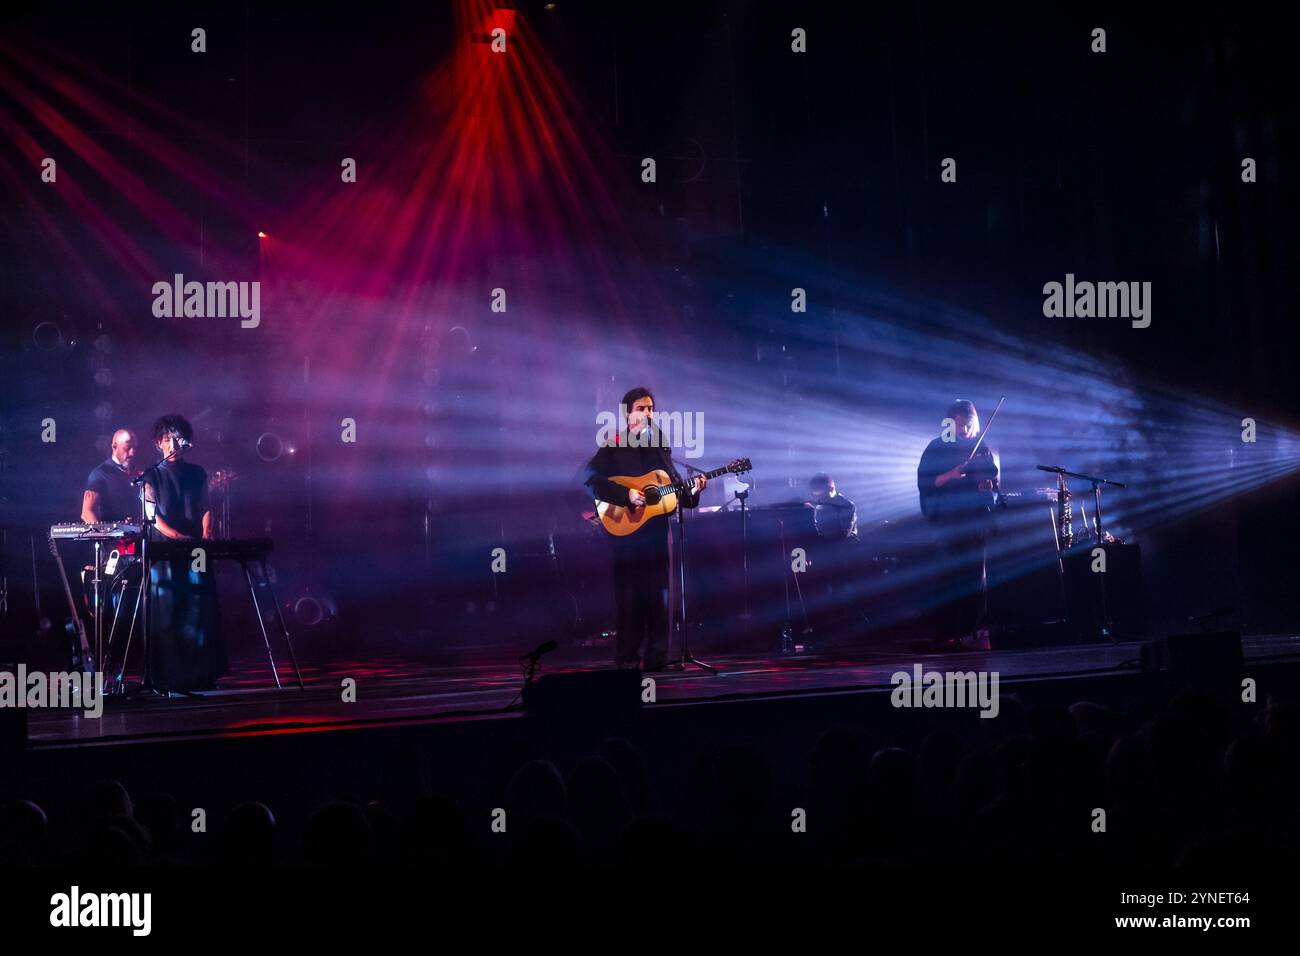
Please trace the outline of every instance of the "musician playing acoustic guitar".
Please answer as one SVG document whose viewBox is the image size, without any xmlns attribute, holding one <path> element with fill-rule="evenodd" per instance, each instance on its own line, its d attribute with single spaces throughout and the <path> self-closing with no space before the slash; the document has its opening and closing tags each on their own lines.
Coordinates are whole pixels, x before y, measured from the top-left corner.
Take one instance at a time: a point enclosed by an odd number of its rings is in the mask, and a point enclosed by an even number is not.
<svg viewBox="0 0 1300 956">
<path fill-rule="evenodd" d="M 656 515 L 631 535 L 610 537 L 613 554 L 617 623 L 615 663 L 618 668 L 637 668 L 644 649 L 644 671 L 664 670 L 668 663 L 669 636 L 667 607 L 669 574 L 668 516 Z M 658 469 L 667 473 L 675 484 L 681 480 L 671 460 L 670 450 L 653 422 L 655 399 L 647 388 L 633 388 L 622 398 L 621 407 L 627 409 L 626 445 L 617 435 L 613 443 L 602 445 L 587 465 L 585 485 L 597 500 L 629 508 L 634 518 L 647 505 L 641 491 L 609 481 L 610 476 L 641 475 Z M 689 494 L 679 495 L 679 505 L 694 509 L 708 480 L 702 475 L 695 477 Z"/>
</svg>

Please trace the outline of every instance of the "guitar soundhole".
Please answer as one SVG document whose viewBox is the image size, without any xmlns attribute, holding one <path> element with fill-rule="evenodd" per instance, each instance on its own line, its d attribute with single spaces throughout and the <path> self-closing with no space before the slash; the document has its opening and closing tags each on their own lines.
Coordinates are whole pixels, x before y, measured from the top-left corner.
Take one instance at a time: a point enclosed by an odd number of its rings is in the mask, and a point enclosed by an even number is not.
<svg viewBox="0 0 1300 956">
<path fill-rule="evenodd" d="M 645 499 L 646 505 L 657 505 L 661 499 L 660 491 L 656 488 L 652 486 L 644 489 L 643 494 Z"/>
</svg>

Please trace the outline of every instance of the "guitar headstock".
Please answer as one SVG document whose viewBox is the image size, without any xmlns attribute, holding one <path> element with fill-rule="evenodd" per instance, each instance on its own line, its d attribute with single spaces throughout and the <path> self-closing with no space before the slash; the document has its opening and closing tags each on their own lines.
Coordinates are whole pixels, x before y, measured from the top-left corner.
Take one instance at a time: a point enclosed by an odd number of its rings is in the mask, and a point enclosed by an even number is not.
<svg viewBox="0 0 1300 956">
<path fill-rule="evenodd" d="M 733 461 L 726 467 L 726 471 L 731 474 L 743 474 L 748 472 L 753 468 L 750 459 L 746 458 L 741 458 Z"/>
</svg>

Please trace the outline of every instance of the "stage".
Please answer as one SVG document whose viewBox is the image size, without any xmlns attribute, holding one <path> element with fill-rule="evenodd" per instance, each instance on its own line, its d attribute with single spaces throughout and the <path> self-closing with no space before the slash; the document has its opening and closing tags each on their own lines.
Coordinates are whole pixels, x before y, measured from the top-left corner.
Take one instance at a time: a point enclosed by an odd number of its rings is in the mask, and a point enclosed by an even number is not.
<svg viewBox="0 0 1300 956">
<path fill-rule="evenodd" d="M 432 912 L 426 873 L 448 874 L 505 913 L 500 881 L 462 878 L 478 864 L 539 870 L 586 919 L 588 882 L 555 879 L 561 863 L 697 874 L 774 869 L 797 923 L 818 899 L 786 865 L 877 868 L 883 879 L 844 881 L 861 912 L 925 933 L 942 923 L 1028 941 L 1016 876 L 1056 899 L 1055 935 L 1136 911 L 1152 892 L 1256 891 L 1300 856 L 1300 618 L 1293 553 L 1300 538 L 1300 325 L 1293 320 L 1298 116 L 1288 35 L 1258 18 L 1180 18 L 1131 10 L 1088 23 L 1067 9 L 1026 17 L 848 4 L 576 4 L 568 0 L 452 0 L 380 7 L 9 5 L 0 32 L 0 282 L 7 317 L 0 343 L 0 867 L 67 868 L 70 880 L 0 908 L 0 926 L 61 928 L 53 896 L 115 892 L 98 870 L 152 868 L 161 936 L 187 944 L 217 922 L 254 932 L 238 894 L 263 875 L 277 925 L 419 926 Z M 322 904 L 305 870 L 320 865 L 367 889 L 384 873 L 422 898 L 395 920 L 361 906 Z M 1085 875 L 1097 898 L 1073 899 L 1047 871 Z M 881 886 L 912 894 L 922 921 L 878 901 Z M 1204 899 L 1176 915 L 1253 916 Z M 710 914 L 717 903 L 662 881 L 659 888 Z M 981 908 L 971 922 L 951 917 L 954 897 Z M 210 889 L 173 874 L 208 871 Z"/>
<path fill-rule="evenodd" d="M 524 683 L 518 663 L 498 656 L 438 665 L 411 658 L 302 662 L 304 688 L 299 690 L 285 661 L 278 662 L 283 689 L 276 689 L 267 661 L 240 661 L 216 691 L 164 698 L 148 695 L 106 698 L 102 718 L 87 718 L 77 711 L 34 710 L 29 713 L 28 734 L 32 750 L 131 745 L 150 742 L 276 734 L 314 734 L 525 717 L 519 698 Z M 762 701 L 774 702 L 825 696 L 858 697 L 890 694 L 894 674 L 920 664 L 924 670 L 997 673 L 1008 694 L 1054 681 L 1069 681 L 1085 698 L 1088 682 L 1117 677 L 1142 678 L 1141 641 L 1013 650 L 964 650 L 918 653 L 894 647 L 872 653 L 859 648 L 850 653 L 707 657 L 717 674 L 699 668 L 653 673 L 657 701 L 644 710 Z M 1248 666 L 1300 661 L 1300 635 L 1259 635 L 1243 638 L 1243 653 Z M 540 674 L 565 674 L 608 667 L 585 650 L 550 656 Z M 356 680 L 355 702 L 342 702 L 342 681 Z"/>
</svg>

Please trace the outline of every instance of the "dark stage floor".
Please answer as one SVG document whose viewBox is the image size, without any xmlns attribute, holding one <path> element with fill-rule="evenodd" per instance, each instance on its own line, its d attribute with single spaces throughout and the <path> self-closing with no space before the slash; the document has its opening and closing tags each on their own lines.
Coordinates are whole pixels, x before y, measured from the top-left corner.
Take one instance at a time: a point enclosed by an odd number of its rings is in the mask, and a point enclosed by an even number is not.
<svg viewBox="0 0 1300 956">
<path fill-rule="evenodd" d="M 219 690 L 188 698 L 109 698 L 100 719 L 85 718 L 79 711 L 33 710 L 28 713 L 30 746 L 41 749 L 129 743 L 168 739 L 319 732 L 371 726 L 512 718 L 521 712 L 511 708 L 523 684 L 518 663 L 500 658 L 438 665 L 413 659 L 380 658 L 303 663 L 304 690 L 297 689 L 283 661 L 279 671 L 286 688 L 277 691 L 265 660 L 237 663 Z M 920 662 L 926 670 L 997 671 L 1010 692 L 1017 683 L 1140 672 L 1140 642 L 1031 649 L 921 653 L 898 651 L 840 651 L 836 655 L 732 656 L 709 659 L 719 672 L 716 676 L 695 669 L 657 674 L 657 707 L 814 695 L 888 692 L 891 675 Z M 1300 660 L 1300 635 L 1256 635 L 1242 639 L 1246 661 Z M 603 667 L 589 659 L 551 655 L 542 674 Z M 356 702 L 343 703 L 341 687 L 345 677 L 356 680 Z"/>
</svg>

